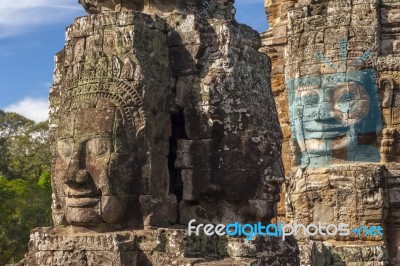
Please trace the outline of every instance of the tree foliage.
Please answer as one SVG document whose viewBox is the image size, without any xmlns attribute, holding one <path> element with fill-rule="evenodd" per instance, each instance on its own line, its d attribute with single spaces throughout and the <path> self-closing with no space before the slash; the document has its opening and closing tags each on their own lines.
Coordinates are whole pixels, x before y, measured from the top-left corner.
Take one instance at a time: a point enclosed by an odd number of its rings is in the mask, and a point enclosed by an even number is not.
<svg viewBox="0 0 400 266">
<path fill-rule="evenodd" d="M 51 202 L 50 169 L 50 164 L 51 158 L 48 133 L 48 127 L 47 122 L 37 123 L 22 116 L 15 113 L 0 111 L 0 265 L 19 261 L 27 251 L 30 231 L 35 227 L 51 225 L 51 212 L 50 208 Z"/>
</svg>

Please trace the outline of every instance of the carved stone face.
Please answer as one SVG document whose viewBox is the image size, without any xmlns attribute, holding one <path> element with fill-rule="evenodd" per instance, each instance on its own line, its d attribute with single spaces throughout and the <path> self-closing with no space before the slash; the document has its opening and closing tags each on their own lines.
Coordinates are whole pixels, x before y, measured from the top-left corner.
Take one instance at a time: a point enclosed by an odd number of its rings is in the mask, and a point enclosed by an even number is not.
<svg viewBox="0 0 400 266">
<path fill-rule="evenodd" d="M 133 152 L 129 149 L 129 145 L 118 108 L 113 106 L 91 107 L 81 105 L 63 114 L 60 120 L 59 132 L 56 146 L 57 150 L 54 163 L 54 178 L 55 188 L 60 199 L 60 203 L 68 223 L 75 225 L 102 224 L 100 223 L 112 224 L 121 223 L 125 214 L 130 196 L 137 195 L 138 182 L 135 178 L 135 165 Z"/>
<path fill-rule="evenodd" d="M 375 133 L 381 129 L 381 123 L 378 105 L 379 105 L 374 70 L 366 70 L 344 73 L 339 73 L 316 76 L 308 76 L 291 80 L 289 84 L 290 103 L 294 127 L 294 136 L 302 152 L 311 162 L 311 166 L 317 167 L 332 162 L 332 157 L 336 153 L 343 153 L 343 161 L 359 161 L 356 154 L 362 150 L 372 153 L 367 155 L 373 161 L 377 161 L 377 150 L 373 151 L 372 147 L 367 147 L 359 142 L 359 135 L 366 133 Z"/>
</svg>

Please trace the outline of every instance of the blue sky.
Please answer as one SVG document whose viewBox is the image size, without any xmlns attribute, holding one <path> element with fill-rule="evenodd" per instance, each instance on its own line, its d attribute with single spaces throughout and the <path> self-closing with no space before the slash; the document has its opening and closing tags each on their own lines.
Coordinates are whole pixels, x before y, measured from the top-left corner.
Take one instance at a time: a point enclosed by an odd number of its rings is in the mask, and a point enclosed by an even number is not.
<svg viewBox="0 0 400 266">
<path fill-rule="evenodd" d="M 36 121 L 41 121 L 47 119 L 48 107 L 48 93 L 52 82 L 53 62 L 54 54 L 64 47 L 65 27 L 72 23 L 74 18 L 85 15 L 83 8 L 78 4 L 78 0 L 0 0 L 0 56 L 0 109 L 17 112 Z M 264 12 L 264 0 L 236 0 L 237 20 L 248 25 L 261 32 L 267 29 L 266 16 Z"/>
</svg>

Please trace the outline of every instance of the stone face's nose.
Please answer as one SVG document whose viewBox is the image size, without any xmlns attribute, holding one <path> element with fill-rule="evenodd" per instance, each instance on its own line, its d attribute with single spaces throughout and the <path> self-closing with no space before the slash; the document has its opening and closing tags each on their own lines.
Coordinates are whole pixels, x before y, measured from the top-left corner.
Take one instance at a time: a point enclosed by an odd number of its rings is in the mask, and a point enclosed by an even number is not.
<svg viewBox="0 0 400 266">
<path fill-rule="evenodd" d="M 330 124 L 331 123 L 336 124 L 337 122 L 333 113 L 330 108 L 328 103 L 327 102 L 323 102 L 321 103 L 320 104 L 319 109 L 316 117 L 315 118 L 316 121 L 322 122 Z"/>
<path fill-rule="evenodd" d="M 69 171 L 69 173 L 66 178 L 65 181 L 66 184 L 86 184 L 88 181 L 90 176 L 86 169 L 81 169 L 77 171 L 76 170 L 74 174 L 73 171 Z"/>
<path fill-rule="evenodd" d="M 66 175 L 65 183 L 68 183 L 83 184 L 87 182 L 89 178 L 89 174 L 86 169 L 86 155 L 87 157 L 86 150 L 86 144 L 84 141 L 83 143 L 79 143 L 76 147 L 77 151 L 74 155 L 68 168 Z"/>
<path fill-rule="evenodd" d="M 79 184 L 83 184 L 87 182 L 89 178 L 89 173 L 85 170 L 78 170 L 78 171 L 75 176 L 74 181 Z"/>
</svg>

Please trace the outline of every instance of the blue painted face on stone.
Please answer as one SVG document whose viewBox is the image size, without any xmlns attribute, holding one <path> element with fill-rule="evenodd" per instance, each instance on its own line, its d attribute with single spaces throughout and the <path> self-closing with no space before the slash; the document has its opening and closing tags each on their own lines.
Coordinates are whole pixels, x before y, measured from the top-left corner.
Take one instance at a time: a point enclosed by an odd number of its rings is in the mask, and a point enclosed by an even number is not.
<svg viewBox="0 0 400 266">
<path fill-rule="evenodd" d="M 376 133 L 382 129 L 378 92 L 376 82 L 376 73 L 374 69 L 364 69 L 358 71 L 320 75 L 307 76 L 288 80 L 287 84 L 293 137 L 300 147 L 301 152 L 298 164 L 308 167 L 327 167 L 333 163 L 366 162 L 376 162 L 380 161 L 379 153 L 373 142 L 376 138 Z"/>
</svg>

